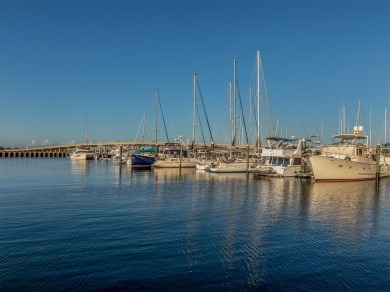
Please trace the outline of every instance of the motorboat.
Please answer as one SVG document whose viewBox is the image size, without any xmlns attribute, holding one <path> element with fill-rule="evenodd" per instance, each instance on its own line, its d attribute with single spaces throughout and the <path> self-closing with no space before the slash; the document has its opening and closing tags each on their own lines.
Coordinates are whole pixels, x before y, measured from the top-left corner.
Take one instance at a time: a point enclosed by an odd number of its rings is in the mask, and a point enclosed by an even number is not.
<svg viewBox="0 0 390 292">
<path fill-rule="evenodd" d="M 91 160 L 95 159 L 96 155 L 93 151 L 89 149 L 79 148 L 77 149 L 68 157 L 72 160 Z"/>
<path fill-rule="evenodd" d="M 362 134 L 363 126 L 355 126 L 352 134 L 338 134 L 333 137 L 336 142 L 324 147 L 321 155 L 313 155 L 309 159 L 313 172 L 314 177 L 316 181 L 332 181 L 336 182 L 355 181 L 372 180 L 376 179 L 377 171 L 377 159 L 380 159 L 379 163 L 379 173 L 380 177 L 385 177 L 390 176 L 390 165 L 383 163 L 381 157 L 377 157 L 375 150 L 369 147 L 369 137 Z"/>
</svg>

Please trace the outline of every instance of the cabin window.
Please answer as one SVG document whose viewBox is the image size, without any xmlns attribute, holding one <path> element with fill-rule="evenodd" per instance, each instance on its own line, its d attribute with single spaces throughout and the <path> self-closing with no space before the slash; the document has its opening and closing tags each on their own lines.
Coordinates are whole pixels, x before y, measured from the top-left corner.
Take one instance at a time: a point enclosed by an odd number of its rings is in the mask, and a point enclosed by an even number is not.
<svg viewBox="0 0 390 292">
<path fill-rule="evenodd" d="M 301 165 L 301 158 L 294 158 L 293 165 Z"/>
<path fill-rule="evenodd" d="M 357 150 L 357 154 L 358 156 L 362 156 L 363 152 L 361 148 L 358 148 Z"/>
</svg>

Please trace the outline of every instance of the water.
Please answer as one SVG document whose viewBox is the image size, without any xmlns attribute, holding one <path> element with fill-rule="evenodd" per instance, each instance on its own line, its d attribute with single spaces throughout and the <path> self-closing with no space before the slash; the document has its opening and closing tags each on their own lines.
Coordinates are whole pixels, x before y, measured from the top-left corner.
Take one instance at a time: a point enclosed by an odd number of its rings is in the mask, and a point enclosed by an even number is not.
<svg viewBox="0 0 390 292">
<path fill-rule="evenodd" d="M 240 174 L 214 174 L 184 168 L 180 176 L 178 170 L 160 169 L 149 171 L 131 171 L 131 167 L 123 166 L 121 172 L 118 165 L 106 161 L 72 162 L 66 158 L 0 159 L 0 289 L 17 291 L 90 290 L 264 290 L 279 291 L 340 290 L 389 291 L 390 284 L 390 179 L 383 179 L 377 191 L 374 182 L 344 183 L 315 183 L 311 180 L 285 179 L 257 179 Z"/>
</svg>

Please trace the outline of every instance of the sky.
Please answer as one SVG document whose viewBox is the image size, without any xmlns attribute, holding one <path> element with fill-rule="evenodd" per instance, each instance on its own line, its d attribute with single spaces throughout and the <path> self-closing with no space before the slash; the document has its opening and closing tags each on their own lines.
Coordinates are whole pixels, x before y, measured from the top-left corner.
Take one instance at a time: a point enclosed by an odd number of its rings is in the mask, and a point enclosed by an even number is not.
<svg viewBox="0 0 390 292">
<path fill-rule="evenodd" d="M 193 138 L 194 77 L 197 73 L 197 102 L 198 114 L 195 130 L 197 142 L 210 142 L 208 120 L 215 143 L 228 143 L 230 138 L 230 103 L 229 82 L 234 79 L 234 59 L 236 59 L 236 107 L 239 114 L 241 106 L 245 122 L 237 123 L 243 141 L 245 127 L 250 141 L 254 141 L 256 122 L 251 107 L 249 87 L 253 87 L 253 103 L 257 103 L 256 51 L 260 50 L 267 95 L 262 87 L 262 101 L 268 100 L 271 115 L 259 114 L 263 126 L 272 119 L 281 136 L 305 138 L 314 135 L 321 135 L 326 143 L 331 142 L 331 137 L 339 132 L 343 109 L 347 131 L 352 132 L 360 102 L 360 122 L 365 128 L 365 134 L 372 134 L 372 144 L 389 140 L 390 135 L 385 133 L 385 109 L 390 109 L 390 1 L 363 0 L 273 1 L 205 1 L 113 1 L 95 0 L 44 1 L 0 0 L 0 147 L 27 147 L 86 142 L 86 132 L 90 141 L 155 141 L 156 93 L 157 88 L 160 105 L 157 109 L 158 141 L 166 141 L 167 133 L 170 141 L 181 136 L 184 141 Z M 268 134 L 263 128 L 261 134 L 262 143 Z"/>
</svg>

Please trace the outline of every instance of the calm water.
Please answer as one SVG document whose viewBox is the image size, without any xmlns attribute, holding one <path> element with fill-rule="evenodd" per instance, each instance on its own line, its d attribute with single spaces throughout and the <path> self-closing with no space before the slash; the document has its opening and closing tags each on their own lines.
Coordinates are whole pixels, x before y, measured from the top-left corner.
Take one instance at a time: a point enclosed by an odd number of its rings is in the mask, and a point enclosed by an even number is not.
<svg viewBox="0 0 390 292">
<path fill-rule="evenodd" d="M 123 166 L 121 172 L 118 165 L 106 161 L 73 162 L 67 159 L 36 159 L 0 159 L 0 289 L 5 290 L 30 291 L 77 290 L 270 290 L 275 291 L 344 290 L 385 291 L 390 289 L 390 179 L 383 179 L 378 191 L 373 182 L 349 183 L 315 183 L 311 180 L 285 179 L 257 179 L 240 174 L 215 174 L 186 169 L 180 175 L 178 170 L 131 171 L 131 167 Z"/>
</svg>

